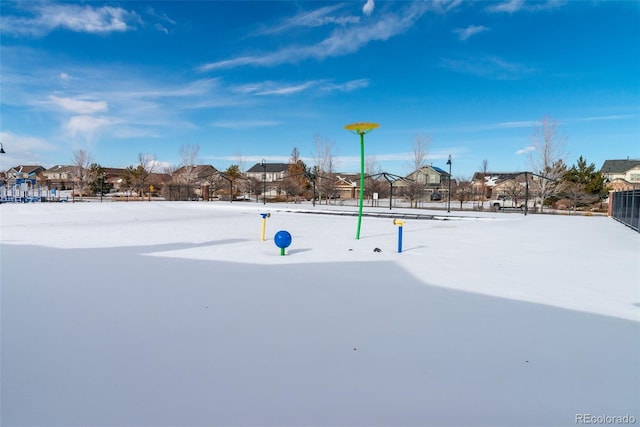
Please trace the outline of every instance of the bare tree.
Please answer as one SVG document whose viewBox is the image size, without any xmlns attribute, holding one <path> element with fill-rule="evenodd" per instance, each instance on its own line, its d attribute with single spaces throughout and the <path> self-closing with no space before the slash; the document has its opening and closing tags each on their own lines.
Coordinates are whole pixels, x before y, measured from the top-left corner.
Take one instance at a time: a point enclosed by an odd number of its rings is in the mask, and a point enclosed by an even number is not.
<svg viewBox="0 0 640 427">
<path fill-rule="evenodd" d="M 72 171 L 73 181 L 78 185 L 80 197 L 82 198 L 84 192 L 84 188 L 89 184 L 90 178 L 90 166 L 93 162 L 93 158 L 92 155 L 82 148 L 77 150 L 73 151 L 72 163 L 73 167 Z"/>
<path fill-rule="evenodd" d="M 373 201 L 373 196 L 377 193 L 379 198 L 383 198 L 388 195 L 387 184 L 381 176 L 382 170 L 375 156 L 371 155 L 367 155 L 365 159 L 365 196 Z"/>
<path fill-rule="evenodd" d="M 308 185 L 307 179 L 304 173 L 307 171 L 307 167 L 303 161 L 301 160 L 299 151 L 297 147 L 293 147 L 289 161 L 287 174 L 282 183 L 281 188 L 287 195 L 289 197 L 293 197 L 297 204 L 298 197 L 304 193 Z"/>
<path fill-rule="evenodd" d="M 162 190 L 162 194 L 165 199 L 170 201 L 173 200 L 180 200 L 176 192 L 176 185 L 178 181 L 175 173 L 178 168 L 174 165 L 166 165 L 161 168 L 162 173 L 169 176 L 169 181 L 163 186 Z"/>
<path fill-rule="evenodd" d="M 481 162 L 480 166 L 480 170 L 482 175 L 481 178 L 482 179 L 481 186 L 481 208 L 484 209 L 484 203 L 487 198 L 487 185 L 488 165 L 488 161 L 489 160 L 485 159 Z"/>
<path fill-rule="evenodd" d="M 149 177 L 157 170 L 158 166 L 155 156 L 151 154 L 139 153 L 138 156 L 138 164 L 135 169 L 135 186 L 138 191 L 140 196 L 142 196 L 143 192 L 147 189 Z"/>
<path fill-rule="evenodd" d="M 246 163 L 242 154 L 243 153 L 237 152 L 234 157 L 235 157 L 236 163 L 241 174 L 244 175 L 246 171 Z"/>
<path fill-rule="evenodd" d="M 314 144 L 315 148 L 314 159 L 315 164 L 314 169 L 316 176 L 316 184 L 320 192 L 319 196 L 321 200 L 323 193 L 328 203 L 335 189 L 335 183 L 332 176 L 334 174 L 336 165 L 333 153 L 335 146 L 333 142 L 322 137 L 318 134 L 314 134 Z"/>
<path fill-rule="evenodd" d="M 414 141 L 412 148 L 411 156 L 409 162 L 410 173 L 417 171 L 426 165 L 427 161 L 428 152 L 428 148 L 431 140 L 430 136 L 416 135 Z"/>
<path fill-rule="evenodd" d="M 430 136 L 416 135 L 412 148 L 412 152 L 409 161 L 410 174 L 413 174 L 414 179 L 408 183 L 405 189 L 405 196 L 409 198 L 411 208 L 412 207 L 418 207 L 418 201 L 423 197 L 425 188 L 426 182 L 422 182 L 420 170 L 425 166 L 426 166 L 428 153 L 428 146 L 430 142 Z"/>
<path fill-rule="evenodd" d="M 181 145 L 179 152 L 182 166 L 195 168 L 196 162 L 197 164 L 200 148 L 198 144 L 191 145 L 191 144 Z"/>
<path fill-rule="evenodd" d="M 459 177 L 455 179 L 456 186 L 453 192 L 452 199 L 454 195 L 460 203 L 460 209 L 463 209 L 463 202 L 473 199 L 473 191 L 472 180 L 467 177 Z"/>
<path fill-rule="evenodd" d="M 565 159 L 566 155 L 564 149 L 567 140 L 566 136 L 559 133 L 556 122 L 545 117 L 539 125 L 535 126 L 532 138 L 532 147 L 535 149 L 530 152 L 529 162 L 533 172 L 538 175 L 538 191 L 541 201 L 541 214 L 543 211 L 544 203 L 546 199 L 556 194 L 557 190 L 557 184 L 565 172 Z"/>
<path fill-rule="evenodd" d="M 260 180 L 254 177 L 249 177 L 245 179 L 246 183 L 246 186 L 249 192 L 255 194 L 256 198 L 256 204 L 259 200 L 259 196 L 262 195 L 263 189 L 263 182 Z"/>
<path fill-rule="evenodd" d="M 182 145 L 179 152 L 183 170 L 181 176 L 181 180 L 186 184 L 189 197 L 191 196 L 191 183 L 197 179 L 194 175 L 199 154 L 200 148 L 198 144 L 193 145 L 190 144 L 186 145 Z"/>
<path fill-rule="evenodd" d="M 516 207 L 519 205 L 519 201 L 525 197 L 525 185 L 524 178 L 525 177 L 521 176 L 509 181 L 505 183 L 504 188 L 504 193 L 507 198 L 514 201 L 513 202 Z"/>
</svg>

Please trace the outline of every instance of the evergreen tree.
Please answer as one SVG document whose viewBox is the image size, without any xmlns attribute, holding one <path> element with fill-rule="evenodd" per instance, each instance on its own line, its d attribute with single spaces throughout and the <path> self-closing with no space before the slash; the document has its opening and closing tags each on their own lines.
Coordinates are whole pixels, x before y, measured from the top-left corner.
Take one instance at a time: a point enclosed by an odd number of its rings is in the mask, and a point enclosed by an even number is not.
<svg viewBox="0 0 640 427">
<path fill-rule="evenodd" d="M 106 179 L 106 171 L 100 164 L 92 163 L 89 168 L 89 174 L 90 180 L 89 185 L 92 193 L 97 195 L 109 193 L 113 187 L 113 184 L 108 182 Z"/>
<path fill-rule="evenodd" d="M 586 159 L 580 156 L 575 165 L 572 166 L 563 177 L 563 184 L 564 192 L 570 196 L 578 205 L 586 205 L 593 203 L 606 194 L 605 179 L 603 175 L 597 170 L 594 163 L 588 164 Z"/>
</svg>

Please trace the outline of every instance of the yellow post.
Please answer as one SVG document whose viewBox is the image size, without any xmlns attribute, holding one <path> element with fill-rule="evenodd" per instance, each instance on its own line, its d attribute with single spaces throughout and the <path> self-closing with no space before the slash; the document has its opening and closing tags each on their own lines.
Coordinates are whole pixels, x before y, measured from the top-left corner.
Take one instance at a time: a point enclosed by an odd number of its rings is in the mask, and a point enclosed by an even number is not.
<svg viewBox="0 0 640 427">
<path fill-rule="evenodd" d="M 266 222 L 266 218 L 270 217 L 270 213 L 261 213 L 260 215 L 262 216 L 261 233 L 261 241 L 265 241 Z"/>
</svg>

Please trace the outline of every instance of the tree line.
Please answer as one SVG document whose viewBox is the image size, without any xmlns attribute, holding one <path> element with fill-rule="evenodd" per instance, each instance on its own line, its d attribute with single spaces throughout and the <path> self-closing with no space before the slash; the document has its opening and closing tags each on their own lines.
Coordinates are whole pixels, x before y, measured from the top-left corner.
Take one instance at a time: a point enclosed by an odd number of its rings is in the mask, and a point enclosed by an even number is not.
<svg viewBox="0 0 640 427">
<path fill-rule="evenodd" d="M 601 200 L 607 195 L 606 181 L 593 163 L 580 156 L 572 166 L 567 166 L 564 149 L 567 137 L 560 133 L 556 122 L 545 117 L 533 130 L 528 162 L 530 171 L 538 177 L 530 191 L 543 201 L 543 205 L 549 206 L 561 199 L 568 199 L 573 207 L 589 206 Z M 296 146 L 292 150 L 286 177 L 277 184 L 279 193 L 291 200 L 318 198 L 328 203 L 337 196 L 335 144 L 316 133 L 314 137 L 313 167 L 304 163 Z M 160 190 L 165 198 L 180 200 L 195 198 L 193 184 L 197 178 L 193 173 L 198 165 L 200 146 L 191 144 L 181 146 L 179 152 L 181 173 L 176 176 L 176 167 L 161 167 L 153 155 L 139 153 L 136 164 L 127 166 L 121 176 L 121 187 L 140 196 L 149 192 L 150 180 L 153 174 L 161 173 L 171 178 Z M 379 198 L 388 198 L 393 190 L 393 179 L 404 181 L 394 195 L 408 199 L 412 207 L 424 197 L 426 187 L 423 183 L 386 173 L 382 170 L 374 156 L 366 156 L 365 196 L 371 199 L 376 192 Z M 262 181 L 244 176 L 244 161 L 239 154 L 236 161 L 225 170 L 204 179 L 213 191 L 228 193 L 230 198 L 235 193 L 248 193 L 259 197 L 264 191 Z M 73 151 L 73 176 L 81 195 L 87 190 L 94 194 L 108 194 L 114 186 L 106 180 L 105 168 L 94 162 L 92 157 L 85 149 Z M 460 202 L 461 209 L 464 202 L 480 199 L 480 203 L 484 204 L 486 189 L 482 183 L 479 191 L 469 177 L 451 178 L 452 200 Z M 427 165 L 431 137 L 417 134 L 407 161 L 407 170 L 416 171 Z M 513 198 L 523 198 L 523 182 L 516 182 L 506 190 Z M 481 173 L 489 173 L 488 162 L 485 158 L 480 166 Z"/>
</svg>

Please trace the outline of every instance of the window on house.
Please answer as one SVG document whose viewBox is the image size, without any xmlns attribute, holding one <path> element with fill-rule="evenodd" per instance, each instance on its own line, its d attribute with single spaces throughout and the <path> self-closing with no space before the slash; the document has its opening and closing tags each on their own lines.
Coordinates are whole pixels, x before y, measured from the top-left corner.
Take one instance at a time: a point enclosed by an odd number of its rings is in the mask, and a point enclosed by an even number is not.
<svg viewBox="0 0 640 427">
<path fill-rule="evenodd" d="M 640 174 L 630 174 L 630 181 L 633 182 L 640 182 Z"/>
</svg>

